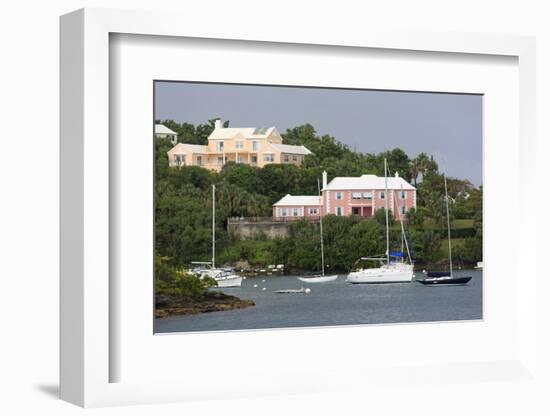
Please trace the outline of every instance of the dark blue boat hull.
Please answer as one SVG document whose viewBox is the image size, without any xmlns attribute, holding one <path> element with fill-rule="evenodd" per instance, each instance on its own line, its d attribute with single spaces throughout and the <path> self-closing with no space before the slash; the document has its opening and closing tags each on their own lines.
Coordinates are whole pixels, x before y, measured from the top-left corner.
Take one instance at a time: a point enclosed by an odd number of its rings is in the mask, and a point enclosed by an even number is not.
<svg viewBox="0 0 550 416">
<path fill-rule="evenodd" d="M 425 279 L 417 279 L 416 281 L 425 285 L 460 285 L 467 284 L 472 278 L 471 276 L 459 277 L 447 277 L 441 276 L 444 278 L 438 277 L 429 277 Z"/>
</svg>

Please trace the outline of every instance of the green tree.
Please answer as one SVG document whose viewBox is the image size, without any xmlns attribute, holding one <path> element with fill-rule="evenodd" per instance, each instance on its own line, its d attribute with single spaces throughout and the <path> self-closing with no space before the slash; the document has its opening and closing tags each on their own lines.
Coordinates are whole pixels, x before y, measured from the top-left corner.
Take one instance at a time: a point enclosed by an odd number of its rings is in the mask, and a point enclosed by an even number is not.
<svg viewBox="0 0 550 416">
<path fill-rule="evenodd" d="M 386 221 L 385 212 L 385 208 L 379 208 L 381 209 L 377 209 L 374 215 L 375 220 L 381 225 L 385 227 Z M 388 224 L 391 228 L 395 221 L 392 210 L 388 210 Z"/>
<path fill-rule="evenodd" d="M 209 287 L 217 285 L 214 279 L 206 277 L 202 278 L 196 275 L 179 270 L 170 264 L 170 258 L 156 254 L 155 257 L 155 285 L 156 295 L 167 295 L 176 296 L 184 298 L 196 299 L 201 297 L 205 294 Z"/>
<path fill-rule="evenodd" d="M 424 222 L 424 212 L 423 210 L 419 210 L 415 208 L 413 208 L 406 212 L 405 217 L 407 222 L 411 225 L 417 228 L 421 228 L 423 226 Z"/>
<path fill-rule="evenodd" d="M 381 153 L 378 158 L 382 159 L 380 176 L 384 175 L 383 168 L 383 161 L 384 157 L 387 161 L 388 171 L 388 176 L 392 176 L 397 173 L 406 180 L 410 182 L 411 180 L 410 164 L 410 160 L 407 154 L 401 149 L 395 147 L 395 149 Z"/>
</svg>

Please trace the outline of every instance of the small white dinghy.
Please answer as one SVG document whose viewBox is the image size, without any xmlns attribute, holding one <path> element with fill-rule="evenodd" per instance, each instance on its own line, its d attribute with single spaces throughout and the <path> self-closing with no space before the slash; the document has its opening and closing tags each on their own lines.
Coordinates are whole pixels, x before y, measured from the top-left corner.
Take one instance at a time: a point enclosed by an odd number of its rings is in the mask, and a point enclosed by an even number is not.
<svg viewBox="0 0 550 416">
<path fill-rule="evenodd" d="M 286 289 L 276 290 L 275 293 L 280 294 L 293 294 L 300 293 L 309 294 L 311 291 L 311 289 L 302 287 L 303 288 L 297 289 Z"/>
<path fill-rule="evenodd" d="M 298 281 L 299 280 L 306 283 L 323 283 L 335 281 L 338 277 L 338 275 L 313 275 L 309 276 L 306 276 L 298 277 Z"/>
<path fill-rule="evenodd" d="M 338 277 L 338 275 L 332 275 L 326 276 L 325 273 L 324 250 L 323 235 L 322 209 L 320 183 L 318 178 L 319 209 L 319 219 L 320 237 L 321 259 L 321 274 L 317 274 L 313 275 L 297 277 L 297 279 L 305 283 L 325 283 L 335 281 Z"/>
</svg>

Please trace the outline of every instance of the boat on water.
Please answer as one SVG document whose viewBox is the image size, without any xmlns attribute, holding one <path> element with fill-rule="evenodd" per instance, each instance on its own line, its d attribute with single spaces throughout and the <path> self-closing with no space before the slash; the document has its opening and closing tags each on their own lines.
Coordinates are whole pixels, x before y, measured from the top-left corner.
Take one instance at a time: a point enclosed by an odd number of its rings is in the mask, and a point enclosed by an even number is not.
<svg viewBox="0 0 550 416">
<path fill-rule="evenodd" d="M 302 276 L 298 277 L 298 281 L 299 280 L 306 283 L 323 283 L 332 282 L 338 279 L 338 275 L 327 275 L 329 276 L 321 275 L 311 275 L 309 276 Z"/>
<path fill-rule="evenodd" d="M 353 284 L 368 283 L 407 283 L 412 281 L 413 277 L 413 265 L 398 261 L 393 261 L 390 256 L 390 260 L 383 258 L 361 258 L 361 260 L 375 260 L 386 261 L 389 263 L 383 264 L 377 268 L 368 268 L 349 273 L 346 279 L 346 281 Z"/>
<path fill-rule="evenodd" d="M 198 274 L 202 277 L 212 277 L 216 282 L 218 287 L 222 288 L 235 287 L 241 287 L 243 277 L 238 275 L 230 268 L 216 268 L 215 263 L 215 255 L 216 251 L 215 242 L 215 186 L 213 183 L 212 188 L 212 257 L 211 262 L 193 262 L 192 264 L 198 265 L 191 272 Z"/>
<path fill-rule="evenodd" d="M 474 268 L 478 270 L 482 270 L 483 268 L 483 261 L 479 261 Z"/>
<path fill-rule="evenodd" d="M 389 247 L 389 239 L 388 198 L 387 169 L 387 162 L 384 158 L 385 196 L 385 217 L 386 239 L 386 250 L 385 257 L 362 257 L 358 261 L 380 261 L 380 267 L 370 268 L 362 268 L 348 274 L 346 281 L 353 284 L 372 283 L 407 283 L 412 281 L 414 276 L 414 268 L 409 249 L 408 244 L 403 225 L 403 222 L 400 217 L 402 244 L 406 249 L 408 256 L 408 264 L 405 260 L 405 255 L 403 251 L 391 253 Z M 399 215 L 401 215 L 398 208 Z"/>
<path fill-rule="evenodd" d="M 470 281 L 472 277 L 470 276 L 459 277 L 455 277 L 447 275 L 448 276 L 434 277 L 429 277 L 422 279 L 417 279 L 418 282 L 424 285 L 436 285 L 440 286 L 445 285 L 462 285 L 466 284 Z"/>
<path fill-rule="evenodd" d="M 444 175 L 445 198 L 446 204 L 447 225 L 448 231 L 448 241 L 449 263 L 449 271 L 427 271 L 427 277 L 423 279 L 417 279 L 418 282 L 424 285 L 431 285 L 435 286 L 448 285 L 465 285 L 473 278 L 470 276 L 465 276 L 457 277 L 453 276 L 452 248 L 451 237 L 450 219 L 447 184 L 446 176 Z"/>
<path fill-rule="evenodd" d="M 311 293 L 311 289 L 302 287 L 303 288 L 297 289 L 285 289 L 277 290 L 273 293 L 282 294 L 293 294 L 302 293 L 307 294 Z"/>
<path fill-rule="evenodd" d="M 220 268 L 212 267 L 212 262 L 193 262 L 192 264 L 198 265 L 191 272 L 199 275 L 202 277 L 209 277 L 213 278 L 216 282 L 218 287 L 240 287 L 242 282 L 243 278 L 235 273 L 232 269 L 226 268 Z"/>
<path fill-rule="evenodd" d="M 320 185 L 319 178 L 318 180 L 319 208 L 319 220 L 320 236 L 321 258 L 321 274 L 306 275 L 298 277 L 298 281 L 299 280 L 306 283 L 324 283 L 331 282 L 337 280 L 338 275 L 325 275 L 324 249 L 323 234 L 322 209 Z"/>
</svg>

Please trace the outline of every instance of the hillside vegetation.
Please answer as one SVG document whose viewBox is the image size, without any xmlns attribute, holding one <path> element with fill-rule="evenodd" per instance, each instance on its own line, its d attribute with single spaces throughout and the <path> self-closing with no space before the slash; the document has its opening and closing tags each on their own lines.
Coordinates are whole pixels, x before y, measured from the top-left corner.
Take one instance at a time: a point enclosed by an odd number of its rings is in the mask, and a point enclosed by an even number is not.
<svg viewBox="0 0 550 416">
<path fill-rule="evenodd" d="M 272 204 L 287 194 L 316 195 L 317 181 L 323 171 L 327 170 L 329 182 L 334 176 L 358 176 L 369 173 L 383 176 L 383 159 L 387 159 L 392 175 L 396 170 L 403 177 L 417 187 L 417 210 L 409 211 L 405 225 L 413 250 L 413 255 L 418 265 L 430 265 L 445 261 L 446 223 L 443 177 L 435 160 L 425 152 L 412 157 L 399 148 L 376 154 L 355 152 L 332 136 L 317 134 L 313 126 L 307 124 L 286 130 L 282 135 L 284 144 L 306 145 L 314 154 L 306 157 L 302 166 L 275 164 L 260 168 L 239 164 L 228 163 L 219 174 L 200 167 L 169 168 L 166 153 L 172 146 L 168 140 L 158 139 L 155 143 L 156 171 L 155 204 L 155 248 L 157 255 L 169 260 L 171 268 L 187 267 L 191 261 L 208 261 L 211 256 L 211 184 L 217 184 L 216 241 L 218 264 L 233 264 L 245 262 L 254 267 L 264 267 L 270 264 L 284 264 L 291 269 L 308 270 L 320 270 L 318 224 L 299 221 L 291 225 L 290 237 L 282 239 L 241 240 L 226 232 L 227 218 L 234 217 L 271 216 Z M 327 216 L 325 222 L 325 244 L 328 269 L 332 271 L 349 271 L 360 256 L 385 253 L 384 213 L 380 210 L 375 218 L 367 220 L 354 217 Z M 469 181 L 456 178 L 448 178 L 454 234 L 461 241 L 452 249 L 456 262 L 468 265 L 482 259 L 482 188 L 474 187 Z M 198 126 L 165 120 L 163 124 L 176 131 L 181 142 L 204 144 L 213 128 L 213 120 Z M 402 242 L 398 231 L 392 233 L 392 247 L 398 250 Z"/>
</svg>

